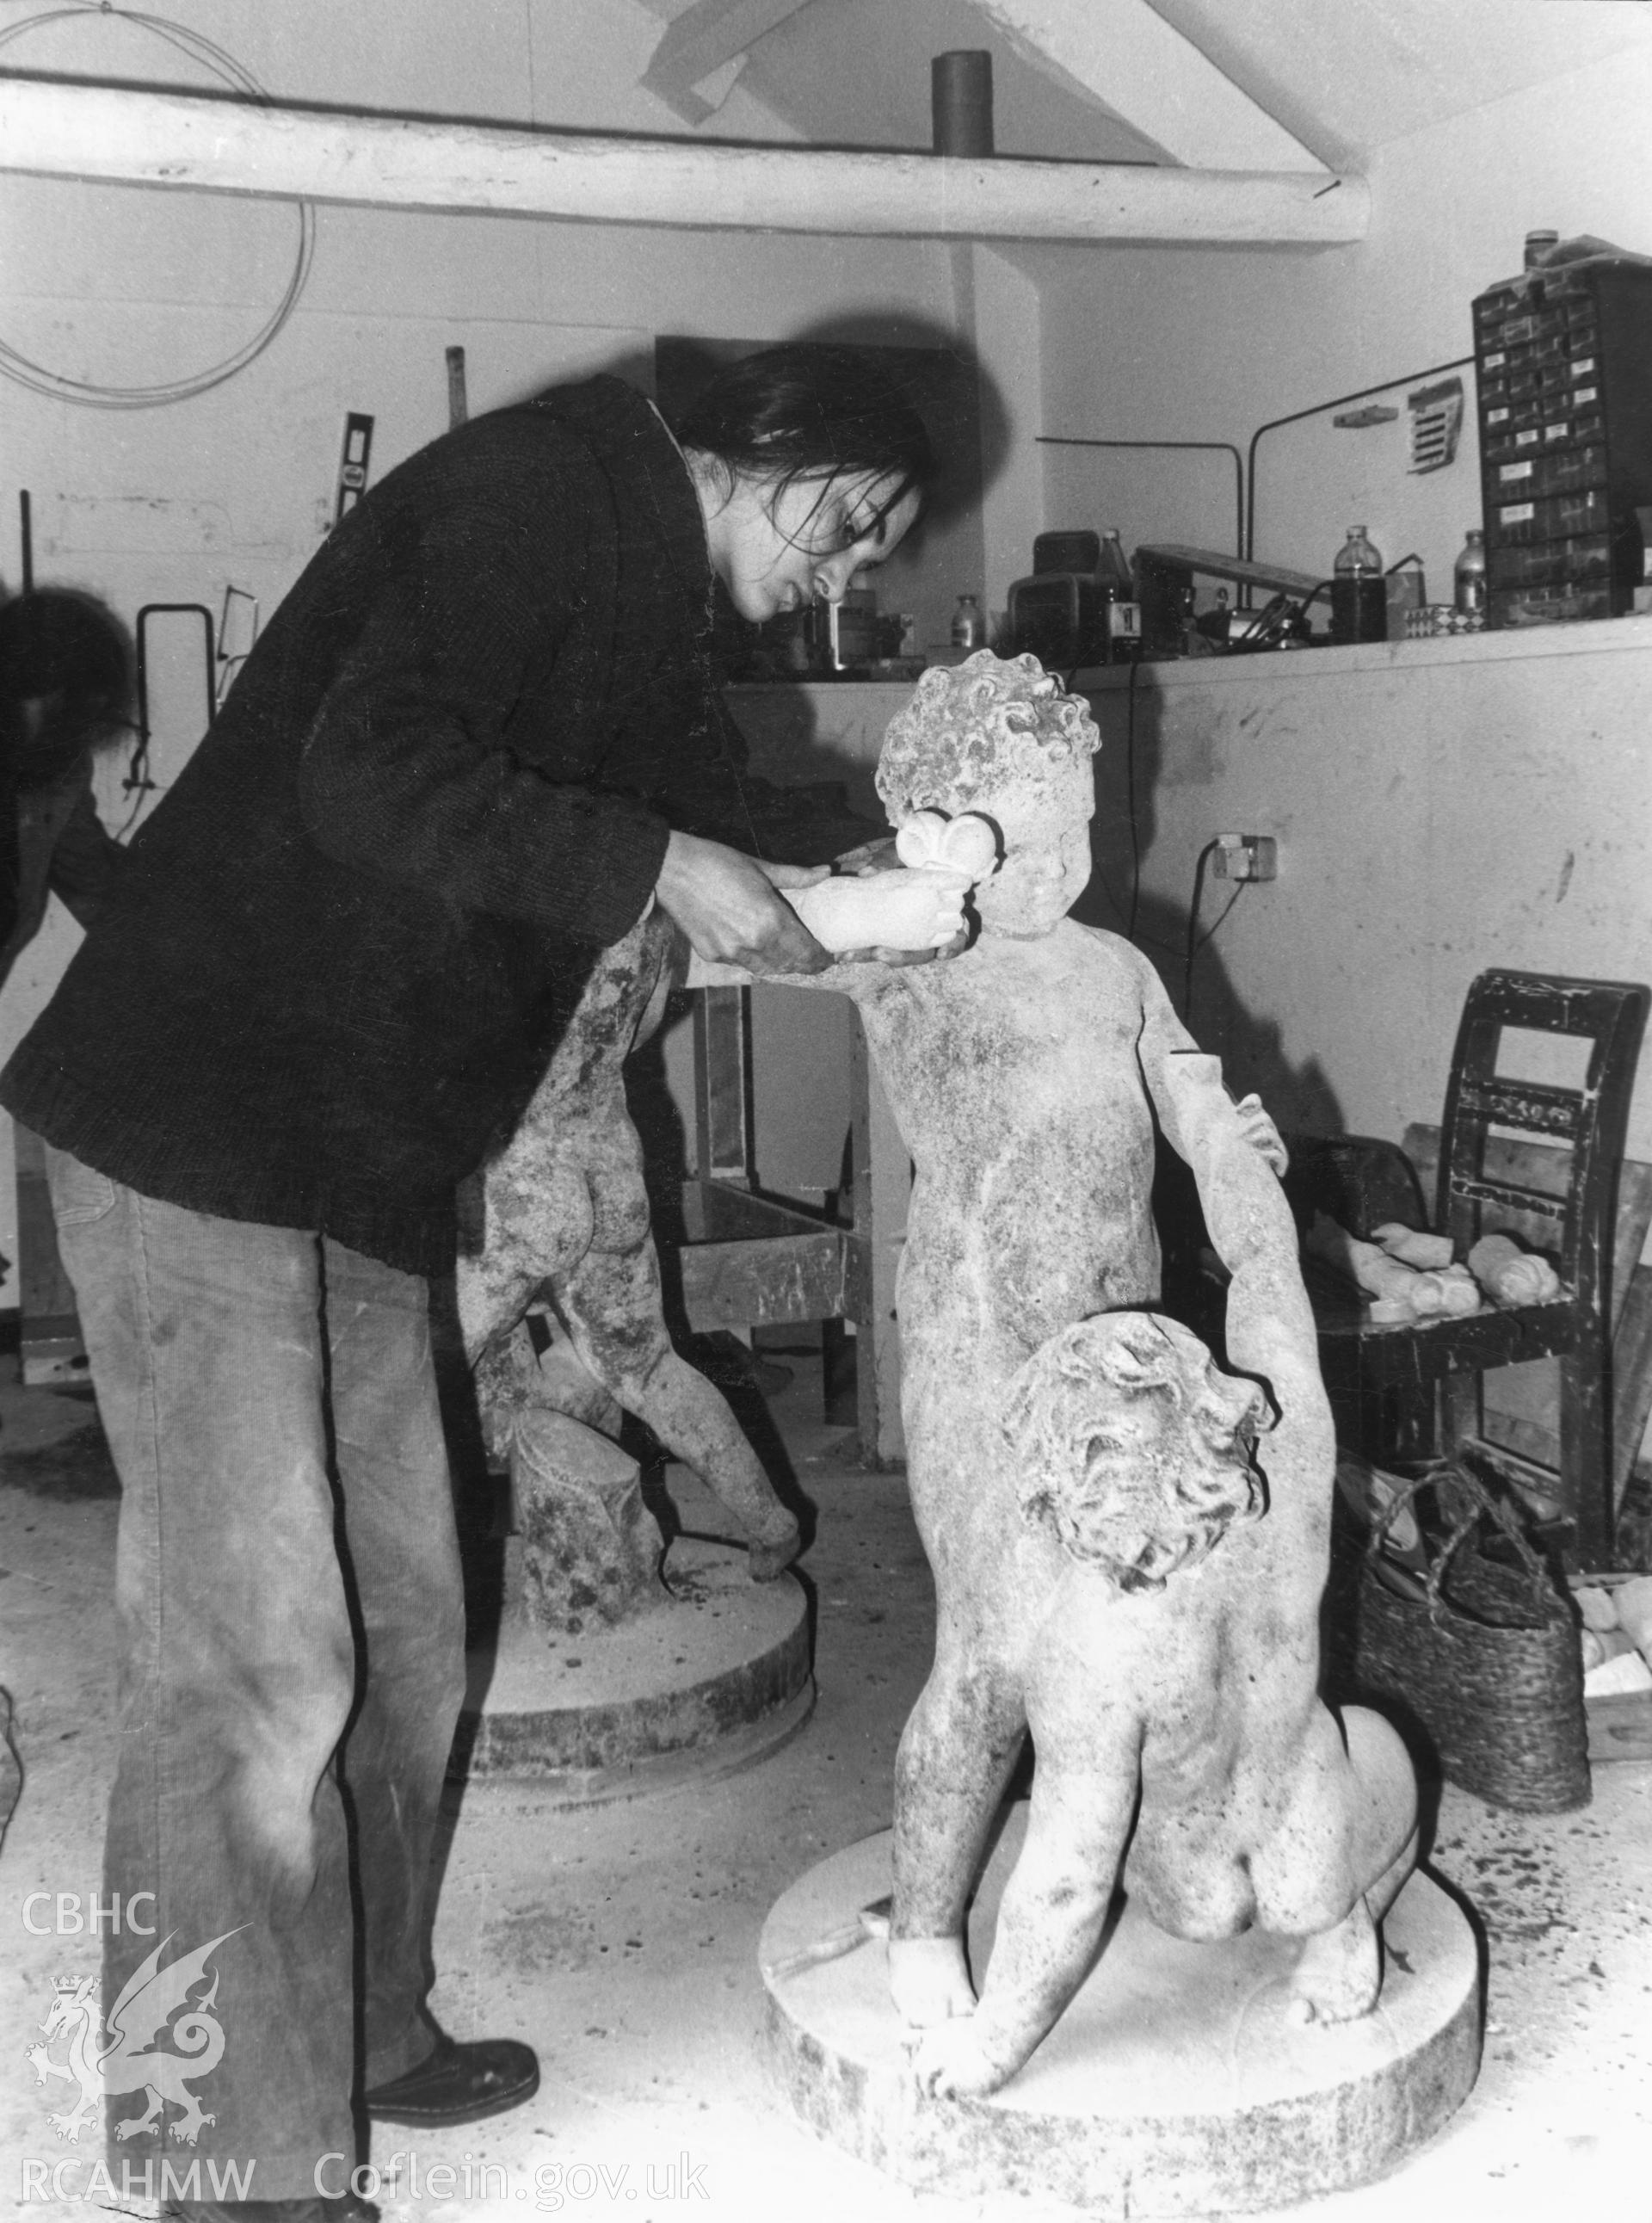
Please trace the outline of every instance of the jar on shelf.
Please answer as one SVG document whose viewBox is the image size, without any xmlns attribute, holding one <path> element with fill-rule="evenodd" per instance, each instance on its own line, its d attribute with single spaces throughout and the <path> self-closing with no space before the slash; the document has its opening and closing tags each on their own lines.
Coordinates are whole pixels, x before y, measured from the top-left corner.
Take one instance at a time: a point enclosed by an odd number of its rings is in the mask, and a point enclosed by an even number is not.
<svg viewBox="0 0 1652 2223">
<path fill-rule="evenodd" d="M 1456 560 L 1454 571 L 1455 609 L 1465 615 L 1484 619 L 1486 605 L 1486 559 L 1483 530 L 1472 529 L 1467 532 L 1465 545 Z"/>
<path fill-rule="evenodd" d="M 966 655 L 986 647 L 986 633 L 984 618 L 977 595 L 965 593 L 958 595 L 951 626 L 951 637 L 953 646 Z"/>
<path fill-rule="evenodd" d="M 1382 559 L 1361 524 L 1351 528 L 1335 563 L 1331 585 L 1331 642 L 1337 644 L 1382 641 L 1387 637 L 1387 595 Z"/>
</svg>

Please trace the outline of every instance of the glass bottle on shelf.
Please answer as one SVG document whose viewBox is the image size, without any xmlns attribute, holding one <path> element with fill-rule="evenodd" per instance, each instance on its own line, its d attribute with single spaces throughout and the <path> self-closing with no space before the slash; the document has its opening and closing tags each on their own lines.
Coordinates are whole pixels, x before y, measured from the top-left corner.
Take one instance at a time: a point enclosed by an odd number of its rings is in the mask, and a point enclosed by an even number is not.
<svg viewBox="0 0 1652 2223">
<path fill-rule="evenodd" d="M 1467 532 L 1465 545 L 1454 564 L 1454 606 L 1459 614 L 1484 623 L 1486 607 L 1486 562 L 1483 530 L 1472 529 Z"/>
<path fill-rule="evenodd" d="M 1367 536 L 1363 525 L 1353 526 L 1335 559 L 1332 577 L 1330 639 L 1335 645 L 1385 640 L 1387 630 L 1386 591 L 1381 557 Z"/>
<path fill-rule="evenodd" d="M 1134 591 L 1134 574 L 1128 557 L 1122 547 L 1121 532 L 1110 527 L 1104 532 L 1097 566 L 1097 575 L 1118 593 L 1129 597 Z"/>
<path fill-rule="evenodd" d="M 965 593 L 958 595 L 951 626 L 951 636 L 953 645 L 966 656 L 986 646 L 984 620 L 977 595 Z"/>
</svg>

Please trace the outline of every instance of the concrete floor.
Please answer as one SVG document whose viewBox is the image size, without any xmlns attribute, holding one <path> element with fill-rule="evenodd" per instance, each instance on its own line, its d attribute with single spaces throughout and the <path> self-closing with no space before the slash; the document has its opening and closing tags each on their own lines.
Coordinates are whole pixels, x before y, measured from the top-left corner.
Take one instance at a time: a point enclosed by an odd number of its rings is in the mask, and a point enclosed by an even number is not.
<svg viewBox="0 0 1652 2223">
<path fill-rule="evenodd" d="M 895 1742 L 926 1670 L 933 1601 L 900 1479 L 857 1469 L 847 1431 L 820 1424 L 819 1384 L 806 1360 L 773 1407 L 818 1527 L 803 1569 L 818 1602 L 817 1709 L 792 1743 L 745 1773 L 648 1798 L 568 1812 L 524 1789 L 473 1788 L 458 1806 L 437 1929 L 437 2012 L 454 2035 L 519 2034 L 540 2050 L 544 2079 L 537 2100 L 515 2113 L 443 2138 L 386 2129 L 374 2134 L 374 2164 L 402 2169 L 380 2195 L 390 2219 L 556 2214 L 658 2223 L 694 2213 L 719 2222 L 947 2223 L 1054 2214 L 1012 2198 L 985 2204 L 910 2194 L 799 2129 L 767 2086 L 757 2044 L 763 2000 L 755 1955 L 761 1923 L 781 1891 L 826 1853 L 887 1826 Z M 1448 1787 L 1431 1864 L 1476 1910 L 1489 1964 L 1485 2063 L 1477 2091 L 1447 2131 L 1385 2181 L 1290 2212 L 1333 2223 L 1432 2223 L 1487 2214 L 1504 2223 L 1589 2213 L 1634 2223 L 1652 2213 L 1652 1763 L 1597 1767 L 1593 1804 L 1580 1814 L 1542 1820 L 1500 1812 Z M 85 1936 L 30 1936 L 21 1916 L 28 1892 L 92 1890 L 111 1752 L 109 1621 L 116 1502 L 87 1489 L 89 1407 L 84 1398 L 19 1389 L 1 1380 L 0 1683 L 11 1693 L 27 1783 L 4 1842 L 0 1916 L 0 2211 L 33 2218 L 91 2215 L 91 2204 L 21 2201 L 25 2158 L 64 2159 L 24 2058 L 59 1974 L 93 1973 L 97 1953 Z M 421 2179 L 439 2162 L 459 2169 L 455 2198 L 412 2197 L 404 2157 L 414 2146 Z M 465 2164 L 503 2166 L 485 2198 L 463 2197 Z"/>
</svg>

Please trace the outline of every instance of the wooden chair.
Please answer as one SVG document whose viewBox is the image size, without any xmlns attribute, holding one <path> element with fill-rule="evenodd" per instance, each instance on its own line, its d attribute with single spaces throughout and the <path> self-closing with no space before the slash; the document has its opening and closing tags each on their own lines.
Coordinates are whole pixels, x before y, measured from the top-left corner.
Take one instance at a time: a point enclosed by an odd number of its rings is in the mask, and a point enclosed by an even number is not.
<svg viewBox="0 0 1652 2223">
<path fill-rule="evenodd" d="M 1548 1253 L 1561 1277 L 1561 1292 L 1551 1300 L 1506 1309 L 1486 1302 L 1476 1313 L 1399 1323 L 1373 1322 L 1358 1298 L 1312 1278 L 1322 1370 L 1339 1417 L 1386 1396 L 1437 1411 L 1436 1449 L 1448 1455 L 1466 1450 L 1508 1471 L 1517 1464 L 1484 1436 L 1481 1378 L 1487 1370 L 1551 1355 L 1560 1357 L 1559 1466 L 1560 1542 L 1570 1565 L 1602 1570 L 1612 1565 L 1615 1516 L 1611 1435 L 1611 1268 L 1617 1181 L 1649 991 L 1644 986 L 1492 970 L 1479 975 L 1468 992 L 1453 1055 L 1441 1131 L 1434 1226 L 1463 1258 L 1482 1234 L 1505 1229 Z M 1497 1069 L 1505 1029 L 1580 1038 L 1590 1042 L 1586 1073 L 1579 1086 L 1515 1078 Z M 1510 1138 L 1536 1135 L 1569 1157 L 1569 1176 L 1561 1194 L 1511 1175 Z"/>
</svg>

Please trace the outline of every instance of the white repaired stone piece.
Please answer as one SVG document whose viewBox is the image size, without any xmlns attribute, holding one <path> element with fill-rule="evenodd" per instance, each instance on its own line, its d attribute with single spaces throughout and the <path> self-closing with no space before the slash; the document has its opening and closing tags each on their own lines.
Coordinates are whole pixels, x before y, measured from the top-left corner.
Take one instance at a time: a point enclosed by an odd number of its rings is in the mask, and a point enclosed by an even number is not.
<svg viewBox="0 0 1652 2223">
<path fill-rule="evenodd" d="M 1453 1263 L 1439 1269 L 1420 1272 L 1413 1301 L 1420 1313 L 1463 1316 L 1479 1311 L 1481 1302 L 1479 1287 L 1467 1268 Z"/>
<path fill-rule="evenodd" d="M 1643 1575 L 1615 1586 L 1614 1598 L 1617 1623 L 1631 1635 L 1643 1653 L 1652 1655 L 1652 1576 Z"/>
<path fill-rule="evenodd" d="M 1376 1244 L 1360 1240 L 1327 1214 L 1316 1212 L 1303 1241 L 1303 1248 L 1346 1275 L 1365 1293 L 1388 1308 L 1381 1316 L 1395 1319 L 1418 1316 L 1423 1308 L 1415 1299 L 1420 1275 L 1415 1268 L 1392 1256 Z"/>
<path fill-rule="evenodd" d="M 1470 1250 L 1468 1263 L 1473 1275 L 1495 1302 L 1510 1307 L 1548 1301 L 1559 1294 L 1561 1284 L 1552 1265 L 1539 1254 L 1524 1250 L 1507 1236 L 1494 1235 L 1483 1237 Z"/>
<path fill-rule="evenodd" d="M 967 874 L 937 865 L 926 868 L 829 878 L 805 888 L 786 891 L 786 900 L 820 944 L 833 954 L 877 948 L 913 950 L 940 948 L 955 937 L 964 924 L 963 901 L 971 883 Z"/>
<path fill-rule="evenodd" d="M 1572 1595 L 1585 1630 L 1599 1633 L 1617 1628 L 1620 1625 L 1617 1605 L 1611 1591 L 1599 1586 L 1573 1581 Z"/>
<path fill-rule="evenodd" d="M 1638 1650 L 1630 1649 L 1614 1655 L 1586 1671 L 1583 1687 L 1586 1698 L 1614 1695 L 1624 1695 L 1652 1691 L 1652 1670 Z"/>
<path fill-rule="evenodd" d="M 1372 1237 L 1389 1256 L 1420 1270 L 1439 1269 L 1451 1265 L 1454 1257 L 1451 1237 L 1412 1229 L 1401 1223 L 1391 1222 L 1372 1228 Z"/>
<path fill-rule="evenodd" d="M 896 853 L 902 865 L 914 869 L 938 866 L 966 872 L 973 884 L 987 877 L 996 867 L 998 840 L 991 822 L 982 814 L 965 811 L 950 819 L 939 810 L 925 809 L 915 811 L 901 823 L 896 837 Z"/>
</svg>

